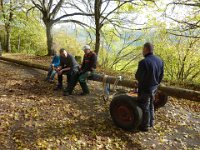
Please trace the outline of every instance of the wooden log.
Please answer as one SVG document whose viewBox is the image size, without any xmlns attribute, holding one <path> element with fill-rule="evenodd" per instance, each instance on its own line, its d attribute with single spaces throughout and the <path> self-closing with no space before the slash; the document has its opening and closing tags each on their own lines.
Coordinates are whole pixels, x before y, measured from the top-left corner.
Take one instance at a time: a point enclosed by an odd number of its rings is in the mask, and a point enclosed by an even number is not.
<svg viewBox="0 0 200 150">
<path fill-rule="evenodd" d="M 159 88 L 160 91 L 170 96 L 178 98 L 188 99 L 188 100 L 200 102 L 200 91 L 198 91 L 186 89 L 175 87 L 170 86 L 166 86 L 161 84 Z"/>
<path fill-rule="evenodd" d="M 0 60 L 2 60 L 15 63 L 21 65 L 23 65 L 29 67 L 43 70 L 48 71 L 49 67 L 47 66 L 42 65 L 38 64 L 35 64 L 30 62 L 18 60 L 13 59 L 5 57 L 0 57 Z"/>
<path fill-rule="evenodd" d="M 122 78 L 122 80 L 119 80 L 117 84 L 117 85 L 131 88 L 136 88 L 137 86 L 137 81 L 135 80 L 127 80 Z M 103 74 L 94 74 L 92 78 L 91 79 L 91 80 L 99 82 L 103 82 L 104 78 L 105 78 Z M 116 81 L 117 79 L 118 81 L 118 77 L 110 76 L 105 75 L 107 76 L 106 79 L 106 83 L 114 84 Z"/>
<path fill-rule="evenodd" d="M 170 86 L 166 86 L 161 84 L 159 87 L 159 90 L 167 95 L 178 98 L 188 99 L 188 100 L 200 102 L 200 91 L 196 91 L 187 89 L 179 88 Z M 11 62 L 22 65 L 34 68 L 43 70 L 48 71 L 48 66 L 41 65 L 39 64 L 35 64 L 25 61 L 17 60 L 9 58 L 1 57 L 0 56 L 0 60 L 8 61 Z M 123 79 L 118 82 L 119 87 L 120 86 L 122 86 L 132 88 L 136 88 L 137 86 L 137 81 L 133 80 L 127 80 Z M 90 80 L 101 82 L 103 82 L 104 78 L 104 75 L 100 74 L 95 74 Z M 106 83 L 114 84 L 118 77 L 108 76 L 106 78 Z"/>
<path fill-rule="evenodd" d="M 164 86 L 166 85 L 161 84 L 158 89 L 162 92 L 169 96 L 171 96 L 173 97 L 187 99 L 192 101 L 196 101 L 200 102 L 200 91 L 196 91 L 187 89 L 180 88 L 169 86 Z M 122 80 L 118 82 L 118 85 L 127 87 L 132 88 L 136 88 L 137 86 L 137 81 L 135 80 L 126 80 L 122 79 Z M 95 73 L 92 80 L 100 82 L 103 82 L 104 75 L 96 74 Z M 108 76 L 106 80 L 107 84 L 108 83 L 114 84 L 117 79 L 117 78 L 112 76 Z"/>
</svg>

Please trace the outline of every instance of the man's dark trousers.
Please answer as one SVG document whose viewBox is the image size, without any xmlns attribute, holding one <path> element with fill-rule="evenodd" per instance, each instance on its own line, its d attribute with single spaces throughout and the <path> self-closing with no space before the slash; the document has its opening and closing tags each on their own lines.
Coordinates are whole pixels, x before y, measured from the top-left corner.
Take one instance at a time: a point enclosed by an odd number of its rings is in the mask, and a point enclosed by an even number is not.
<svg viewBox="0 0 200 150">
<path fill-rule="evenodd" d="M 69 83 L 72 72 L 70 71 L 64 71 L 60 76 L 58 73 L 58 86 L 62 87 L 63 85 L 63 75 L 67 75 L 67 83 Z"/>
<path fill-rule="evenodd" d="M 70 94 L 72 94 L 73 91 L 75 86 L 76 86 L 79 75 L 79 74 L 78 70 L 73 70 L 75 71 L 72 71 L 69 82 L 68 83 L 67 87 L 65 91 L 66 93 L 66 91 Z"/>
<path fill-rule="evenodd" d="M 58 77 L 59 86 L 62 86 L 63 74 L 66 74 L 67 76 L 67 89 L 66 87 L 65 91 L 70 93 L 71 94 L 77 82 L 79 73 L 78 74 L 78 69 L 76 70 L 72 70 L 63 72 L 60 76 L 59 74 Z"/>
<path fill-rule="evenodd" d="M 143 118 L 142 123 L 140 127 L 143 128 L 153 127 L 154 123 L 154 103 L 153 103 L 155 98 L 156 90 L 154 90 L 150 93 L 139 93 L 138 96 L 139 104 L 143 111 Z"/>
</svg>

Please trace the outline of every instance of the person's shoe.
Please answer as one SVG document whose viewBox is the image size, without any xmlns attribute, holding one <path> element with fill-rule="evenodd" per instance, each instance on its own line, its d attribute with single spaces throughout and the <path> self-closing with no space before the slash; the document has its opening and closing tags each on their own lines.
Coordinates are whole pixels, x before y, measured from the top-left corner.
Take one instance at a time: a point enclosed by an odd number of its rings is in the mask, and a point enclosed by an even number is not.
<svg viewBox="0 0 200 150">
<path fill-rule="evenodd" d="M 63 96 L 67 96 L 72 95 L 72 93 L 66 92 L 65 93 L 64 91 Z"/>
<path fill-rule="evenodd" d="M 150 127 L 153 128 L 155 126 L 152 124 L 150 124 Z"/>
<path fill-rule="evenodd" d="M 79 96 L 84 96 L 89 94 L 89 92 L 87 93 L 83 92 L 79 94 L 81 95 Z"/>
<path fill-rule="evenodd" d="M 62 89 L 62 86 L 58 85 L 54 88 L 54 91 L 57 91 Z"/>
<path fill-rule="evenodd" d="M 68 88 L 64 88 L 63 92 L 68 92 Z"/>
<path fill-rule="evenodd" d="M 50 80 L 49 79 L 48 77 L 43 80 L 46 81 L 46 82 Z"/>
<path fill-rule="evenodd" d="M 142 132 L 148 132 L 149 130 L 149 128 L 148 127 L 144 128 L 145 127 L 139 127 L 139 130 Z"/>
<path fill-rule="evenodd" d="M 54 80 L 51 79 L 47 81 L 50 83 L 54 83 Z"/>
</svg>

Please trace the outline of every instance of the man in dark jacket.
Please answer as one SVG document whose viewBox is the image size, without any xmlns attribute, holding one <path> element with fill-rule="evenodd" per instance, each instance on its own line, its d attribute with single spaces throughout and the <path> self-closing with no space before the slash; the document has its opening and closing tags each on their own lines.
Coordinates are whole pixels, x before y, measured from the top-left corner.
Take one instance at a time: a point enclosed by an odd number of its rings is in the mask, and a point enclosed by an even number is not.
<svg viewBox="0 0 200 150">
<path fill-rule="evenodd" d="M 136 80 L 137 78 L 138 84 L 138 97 L 140 105 L 143 111 L 143 120 L 140 129 L 142 131 L 148 131 L 149 127 L 153 127 L 154 123 L 154 108 L 153 101 L 155 97 L 156 92 L 159 85 L 163 78 L 164 70 L 164 68 L 163 61 L 158 57 L 153 54 L 153 45 L 149 43 L 145 43 L 143 49 L 143 55 L 145 58 L 139 62 L 138 69 L 135 75 Z"/>
<path fill-rule="evenodd" d="M 85 45 L 83 48 L 85 54 L 83 60 L 80 70 L 79 82 L 83 91 L 84 92 L 80 94 L 82 95 L 86 95 L 89 94 L 89 89 L 86 82 L 86 79 L 93 74 L 96 68 L 97 58 L 96 54 L 90 50 L 90 46 L 89 45 Z"/>
<path fill-rule="evenodd" d="M 63 78 L 63 74 L 66 74 L 67 76 L 67 88 L 64 90 L 70 95 L 71 95 L 75 85 L 75 83 L 78 77 L 78 72 L 79 66 L 75 59 L 71 54 L 67 53 L 67 52 L 64 48 L 60 49 L 60 68 L 59 66 L 57 70 L 56 70 L 58 74 L 58 84 L 56 88 L 54 89 L 57 90 L 62 89 L 63 87 L 63 82 L 62 84 Z"/>
</svg>

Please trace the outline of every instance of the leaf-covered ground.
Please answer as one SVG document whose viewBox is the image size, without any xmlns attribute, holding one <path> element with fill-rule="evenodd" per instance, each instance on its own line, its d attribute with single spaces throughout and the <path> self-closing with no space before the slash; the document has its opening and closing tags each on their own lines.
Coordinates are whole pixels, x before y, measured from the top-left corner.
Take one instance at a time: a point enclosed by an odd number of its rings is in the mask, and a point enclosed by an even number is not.
<svg viewBox="0 0 200 150">
<path fill-rule="evenodd" d="M 76 94 L 81 91 L 79 86 L 76 86 L 75 95 L 67 97 L 63 97 L 61 92 L 54 92 L 53 88 L 56 84 L 50 84 L 43 81 L 45 77 L 46 72 L 0 61 L 0 145 L 0 150 L 31 149 L 57 149 L 61 150 L 76 149 L 162 149 L 200 149 L 200 104 L 196 102 L 193 102 L 180 99 L 179 100 L 171 98 L 170 99 L 166 106 L 156 111 L 156 120 L 155 127 L 147 133 L 135 132 L 126 132 L 114 126 L 114 125 L 110 117 L 108 108 L 109 104 L 105 104 L 101 97 L 102 92 L 101 88 L 101 84 L 89 81 L 92 95 L 81 97 Z"/>
</svg>

